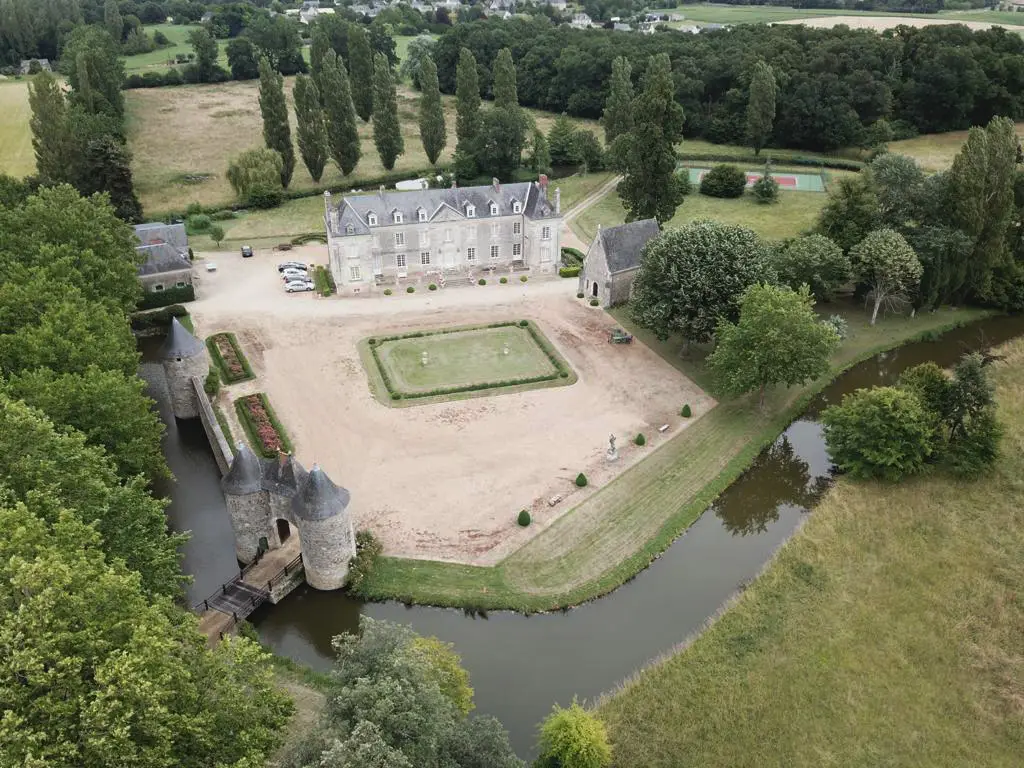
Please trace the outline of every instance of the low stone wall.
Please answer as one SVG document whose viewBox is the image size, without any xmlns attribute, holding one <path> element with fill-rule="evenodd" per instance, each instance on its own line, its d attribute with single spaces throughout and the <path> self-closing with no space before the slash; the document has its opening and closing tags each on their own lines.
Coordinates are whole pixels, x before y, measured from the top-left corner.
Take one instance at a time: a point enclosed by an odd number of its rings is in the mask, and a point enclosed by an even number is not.
<svg viewBox="0 0 1024 768">
<path fill-rule="evenodd" d="M 199 377 L 193 376 L 190 381 L 199 402 L 199 416 L 205 430 L 217 463 L 222 475 L 226 475 L 229 470 L 233 457 L 233 452 L 215 416 L 211 402 L 203 387 L 203 382 Z"/>
</svg>

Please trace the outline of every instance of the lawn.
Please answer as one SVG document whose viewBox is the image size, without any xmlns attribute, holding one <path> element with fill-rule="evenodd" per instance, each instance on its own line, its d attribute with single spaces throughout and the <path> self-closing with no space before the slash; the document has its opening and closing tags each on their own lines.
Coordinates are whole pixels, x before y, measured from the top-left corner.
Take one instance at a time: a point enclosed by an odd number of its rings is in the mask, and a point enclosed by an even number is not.
<svg viewBox="0 0 1024 768">
<path fill-rule="evenodd" d="M 685 765 L 814 768 L 825 766 L 1019 766 L 1024 748 L 1024 570 L 1024 487 L 1024 341 L 1016 340 L 1000 350 L 1008 357 L 992 367 L 1001 420 L 1008 426 L 1001 457 L 991 475 L 961 482 L 938 472 L 893 485 L 840 480 L 766 570 L 711 627 L 684 650 L 640 674 L 600 704 L 597 712 L 607 724 L 615 752 L 615 766 L 665 767 Z"/>
<path fill-rule="evenodd" d="M 570 606 L 609 592 L 644 568 L 702 513 L 705 509 L 800 412 L 808 398 L 831 380 L 831 375 L 804 387 L 770 391 L 765 410 L 759 410 L 751 397 L 720 404 L 672 440 L 594 494 L 494 568 L 453 565 L 439 562 L 382 558 L 365 591 L 371 598 L 484 609 L 547 610 Z M 859 306 L 843 304 L 822 309 L 846 316 L 851 332 L 832 360 L 833 375 L 859 361 L 927 332 L 964 323 L 985 315 L 979 310 L 943 310 L 914 318 L 887 317 L 871 328 Z M 692 376 L 696 361 L 680 360 L 677 340 L 654 347 L 669 362 Z"/>
<path fill-rule="evenodd" d="M 616 175 L 611 172 L 579 174 L 551 180 L 551 186 L 560 189 L 560 198 L 561 210 L 563 214 L 575 207 L 580 201 L 596 191 Z"/>
<path fill-rule="evenodd" d="M 136 190 L 149 217 L 172 211 L 181 212 L 193 201 L 208 206 L 226 207 L 236 200 L 225 175 L 230 159 L 248 149 L 263 146 L 262 126 L 257 97 L 257 81 L 249 81 L 126 91 L 128 131 Z M 358 185 L 381 177 L 385 173 L 373 144 L 371 124 L 359 122 L 362 157 L 353 174 L 345 179 L 331 162 L 319 185 L 313 182 L 296 152 L 297 163 L 290 189 L 294 191 Z M 398 89 L 398 106 L 406 152 L 396 162 L 395 170 L 411 177 L 431 170 L 422 148 L 417 122 L 419 94 L 406 86 Z M 454 97 L 444 97 L 449 142 L 438 163 L 450 163 L 455 143 Z M 556 115 L 529 110 L 541 129 L 547 132 Z M 295 127 L 291 96 L 294 78 L 284 78 L 294 141 Z M 599 132 L 596 121 L 581 120 L 576 122 Z"/>
<path fill-rule="evenodd" d="M 324 202 L 322 197 L 314 196 L 286 201 L 275 209 L 238 212 L 237 218 L 216 222 L 225 232 L 225 237 L 221 249 L 233 249 L 242 244 L 265 247 L 288 242 L 297 235 L 324 231 Z M 194 235 L 189 238 L 190 243 L 196 251 L 215 249 L 212 241 L 207 235 Z"/>
<path fill-rule="evenodd" d="M 29 127 L 30 113 L 28 98 L 28 79 L 0 82 L 0 113 L 4 116 L 0 123 L 0 172 L 20 178 L 35 172 L 35 159 Z"/>
<path fill-rule="evenodd" d="M 771 205 L 758 204 L 750 194 L 734 199 L 711 198 L 695 192 L 687 196 L 675 215 L 665 226 L 669 228 L 679 227 L 698 218 L 711 218 L 725 223 L 741 225 L 749 228 L 768 239 L 780 239 L 797 235 L 813 226 L 821 209 L 827 201 L 827 195 L 822 193 L 781 191 L 778 203 Z M 612 192 L 571 221 L 571 225 L 583 242 L 591 242 L 597 231 L 598 225 L 605 227 L 621 224 L 625 221 L 625 213 L 618 195 Z"/>
<path fill-rule="evenodd" d="M 914 158 L 926 172 L 935 172 L 948 169 L 967 137 L 967 131 L 955 131 L 941 134 L 926 134 L 910 139 L 893 142 L 888 145 L 890 152 L 907 155 Z M 1018 122 L 1015 129 L 1018 134 L 1024 133 L 1024 122 Z M 1024 12 L 1021 16 L 1024 23 Z"/>
<path fill-rule="evenodd" d="M 174 62 L 175 55 L 181 53 L 193 53 L 192 48 L 188 41 L 191 30 L 201 28 L 196 25 L 165 24 L 145 25 L 144 30 L 151 38 L 156 31 L 160 31 L 171 41 L 171 45 L 146 53 L 124 57 L 126 74 L 141 74 L 147 71 L 157 71 L 162 72 L 175 67 Z M 227 41 L 218 41 L 221 64 L 226 66 L 226 54 L 224 50 Z"/>
</svg>

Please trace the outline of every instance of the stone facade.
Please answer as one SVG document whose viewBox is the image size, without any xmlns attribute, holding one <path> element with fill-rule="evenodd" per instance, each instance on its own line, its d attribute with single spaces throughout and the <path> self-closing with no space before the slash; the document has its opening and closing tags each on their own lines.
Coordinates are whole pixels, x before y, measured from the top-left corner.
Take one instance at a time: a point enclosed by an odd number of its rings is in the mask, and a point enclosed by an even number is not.
<svg viewBox="0 0 1024 768">
<path fill-rule="evenodd" d="M 372 293 L 385 288 L 404 288 L 407 284 L 468 282 L 498 274 L 527 273 L 555 273 L 560 257 L 559 235 L 561 223 L 559 191 L 555 190 L 553 202 L 548 199 L 548 180 L 543 176 L 535 182 L 501 184 L 495 178 L 490 186 L 396 192 L 382 190 L 377 194 L 346 196 L 335 206 L 329 192 L 325 193 L 325 219 L 331 270 L 341 295 Z"/>
<path fill-rule="evenodd" d="M 210 369 L 210 362 L 206 346 L 180 324 L 176 316 L 172 321 L 167 337 L 160 351 L 161 360 L 168 386 L 174 415 L 178 419 L 192 419 L 200 416 L 200 404 L 191 380 L 193 376 L 204 380 Z"/>
<path fill-rule="evenodd" d="M 589 299 L 597 298 L 602 306 L 606 308 L 627 302 L 630 297 L 633 280 L 641 264 L 643 247 L 660 232 L 655 219 L 646 219 L 614 227 L 599 229 L 598 233 L 587 252 L 579 278 L 579 291 Z"/>
<path fill-rule="evenodd" d="M 292 456 L 282 455 L 279 460 L 260 459 L 243 443 L 239 443 L 230 470 L 221 481 L 235 538 L 237 560 L 248 563 L 256 558 L 261 548 L 278 549 L 294 531 L 299 539 L 306 581 L 316 589 L 333 590 L 344 586 L 350 559 L 355 555 L 355 540 L 352 520 L 347 508 L 350 498 L 349 492 L 333 483 L 323 470 L 316 466 L 308 473 Z"/>
</svg>

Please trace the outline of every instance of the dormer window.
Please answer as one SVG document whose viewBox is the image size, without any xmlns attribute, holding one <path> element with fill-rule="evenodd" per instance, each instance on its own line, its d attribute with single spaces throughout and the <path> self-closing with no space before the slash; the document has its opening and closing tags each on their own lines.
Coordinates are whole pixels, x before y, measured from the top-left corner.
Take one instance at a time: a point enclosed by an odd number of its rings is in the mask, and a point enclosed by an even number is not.
<svg viewBox="0 0 1024 768">
<path fill-rule="evenodd" d="M 518 201 L 513 201 L 513 213 L 517 214 L 521 213 L 522 209 L 522 204 Z"/>
<path fill-rule="evenodd" d="M 422 208 L 418 210 L 418 219 L 421 223 L 427 221 L 427 212 Z"/>
<path fill-rule="evenodd" d="M 401 212 L 395 211 L 393 215 L 393 221 L 395 224 L 399 224 L 403 223 L 403 216 Z"/>
<path fill-rule="evenodd" d="M 347 224 L 345 228 L 345 234 L 348 235 L 353 235 L 354 233 L 354 226 L 351 224 Z"/>
<path fill-rule="evenodd" d="M 369 226 L 376 226 L 378 222 L 377 221 L 377 217 L 374 213 L 370 213 L 367 217 L 367 222 Z"/>
<path fill-rule="evenodd" d="M 476 214 L 475 206 L 467 203 L 466 210 L 466 214 L 467 218 L 474 218 Z"/>
<path fill-rule="evenodd" d="M 489 207 L 490 215 L 494 216 L 498 214 L 498 207 L 495 203 L 491 202 Z"/>
</svg>

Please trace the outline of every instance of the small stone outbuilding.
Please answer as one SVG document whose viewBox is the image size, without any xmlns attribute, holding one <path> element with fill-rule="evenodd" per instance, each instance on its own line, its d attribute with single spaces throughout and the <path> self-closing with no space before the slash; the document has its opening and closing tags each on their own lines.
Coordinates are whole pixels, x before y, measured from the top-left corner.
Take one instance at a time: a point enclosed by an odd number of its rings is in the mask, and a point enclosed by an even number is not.
<svg viewBox="0 0 1024 768">
<path fill-rule="evenodd" d="M 168 386 L 174 416 L 178 419 L 191 419 L 199 417 L 200 405 L 196 388 L 192 381 L 194 377 L 204 381 L 210 370 L 209 354 L 205 345 L 182 325 L 177 317 L 173 317 L 165 341 L 160 350 L 160 356 Z"/>
<path fill-rule="evenodd" d="M 602 307 L 607 308 L 627 302 L 630 296 L 633 279 L 641 263 L 643 249 L 648 242 L 661 232 L 655 219 L 646 219 L 608 228 L 601 228 L 587 252 L 579 278 L 579 291 L 589 299 L 597 297 Z"/>
<path fill-rule="evenodd" d="M 187 234 L 184 224 L 167 224 L 158 222 L 135 225 L 134 231 L 139 243 L 135 250 L 145 259 L 138 267 L 139 280 L 144 290 L 149 293 L 156 293 L 176 288 L 180 289 L 192 285 L 193 281 Z"/>
<path fill-rule="evenodd" d="M 350 560 L 355 554 L 354 528 L 348 509 L 350 494 L 348 490 L 335 484 L 322 469 L 315 465 L 308 473 L 291 455 L 283 454 L 277 460 L 258 458 L 245 443 L 238 443 L 229 472 L 221 481 L 235 538 L 236 556 L 240 562 L 249 563 L 263 550 L 278 549 L 294 533 L 298 535 L 307 584 L 319 590 L 334 590 L 344 586 Z"/>
</svg>

